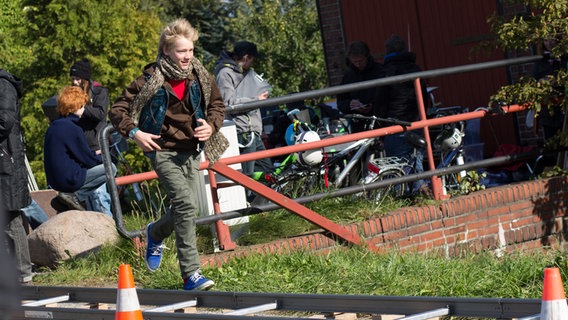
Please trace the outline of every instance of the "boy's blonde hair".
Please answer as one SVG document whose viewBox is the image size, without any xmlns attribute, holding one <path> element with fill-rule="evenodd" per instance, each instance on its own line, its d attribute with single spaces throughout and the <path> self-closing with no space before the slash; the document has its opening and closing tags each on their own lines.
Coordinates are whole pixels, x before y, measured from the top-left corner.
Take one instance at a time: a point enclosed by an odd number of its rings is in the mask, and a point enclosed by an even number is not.
<svg viewBox="0 0 568 320">
<path fill-rule="evenodd" d="M 65 86 L 61 91 L 57 99 L 57 112 L 63 116 L 67 116 L 83 107 L 89 101 L 89 97 L 80 87 L 70 86 Z"/>
<path fill-rule="evenodd" d="M 160 36 L 158 48 L 159 48 L 159 53 L 163 53 L 164 51 L 168 51 L 176 40 L 182 37 L 186 38 L 193 42 L 197 41 L 199 36 L 197 30 L 185 19 L 181 18 L 172 22 L 164 28 Z"/>
</svg>

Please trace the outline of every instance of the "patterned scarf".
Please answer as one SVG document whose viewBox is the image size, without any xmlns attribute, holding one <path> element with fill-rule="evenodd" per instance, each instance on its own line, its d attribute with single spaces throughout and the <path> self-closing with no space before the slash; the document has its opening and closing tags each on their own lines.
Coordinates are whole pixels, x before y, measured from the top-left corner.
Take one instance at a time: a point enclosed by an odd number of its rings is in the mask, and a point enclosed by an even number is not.
<svg viewBox="0 0 568 320">
<path fill-rule="evenodd" d="M 163 84 L 166 79 L 180 80 L 189 78 L 194 70 L 197 74 L 197 80 L 201 86 L 205 102 L 205 107 L 204 114 L 206 114 L 206 109 L 210 102 L 211 90 L 211 79 L 208 72 L 196 57 L 191 60 L 190 66 L 187 70 L 183 70 L 172 61 L 171 58 L 160 53 L 157 57 L 155 70 L 152 76 L 146 82 L 130 106 L 130 116 L 136 125 L 138 125 L 141 110 L 154 95 Z"/>
</svg>

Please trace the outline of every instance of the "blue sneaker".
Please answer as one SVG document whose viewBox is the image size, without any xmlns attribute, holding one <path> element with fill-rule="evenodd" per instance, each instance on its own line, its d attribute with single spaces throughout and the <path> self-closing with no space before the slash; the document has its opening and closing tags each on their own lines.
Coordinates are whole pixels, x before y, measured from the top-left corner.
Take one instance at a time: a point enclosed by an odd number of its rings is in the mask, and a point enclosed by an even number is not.
<svg viewBox="0 0 568 320">
<path fill-rule="evenodd" d="M 146 250 L 145 259 L 146 265 L 149 271 L 153 272 L 157 270 L 160 265 L 162 257 L 162 250 L 163 246 L 161 241 L 159 242 L 153 240 L 150 236 L 149 230 L 152 223 L 147 224 L 146 233 L 147 246 Z"/>
<path fill-rule="evenodd" d="M 204 291 L 210 289 L 213 285 L 214 287 L 214 283 L 212 280 L 208 279 L 202 275 L 201 274 L 199 270 L 192 275 L 184 280 L 184 284 L 183 289 L 186 290 L 202 290 Z"/>
</svg>

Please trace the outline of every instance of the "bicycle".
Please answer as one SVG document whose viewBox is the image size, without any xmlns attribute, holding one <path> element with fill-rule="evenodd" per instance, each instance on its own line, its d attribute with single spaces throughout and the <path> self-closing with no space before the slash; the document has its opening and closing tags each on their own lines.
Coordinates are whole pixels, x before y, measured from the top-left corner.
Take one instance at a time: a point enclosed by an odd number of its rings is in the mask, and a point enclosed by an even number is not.
<svg viewBox="0 0 568 320">
<path fill-rule="evenodd" d="M 341 151 L 334 154 L 335 146 L 324 148 L 324 154 L 329 156 L 326 163 L 327 170 L 333 169 L 333 173 L 330 177 L 332 182 L 332 186 L 338 188 L 358 184 L 365 175 L 368 169 L 368 163 L 377 158 L 384 158 L 384 148 L 380 138 L 368 138 L 352 142 Z M 348 119 L 357 119 L 366 121 L 366 130 L 372 130 L 379 126 L 383 126 L 383 124 L 399 125 L 407 127 L 412 123 L 391 118 L 381 118 L 374 116 L 366 116 L 358 114 L 344 115 Z M 351 152 L 355 152 L 354 154 L 350 156 Z"/>
<path fill-rule="evenodd" d="M 368 184 L 378 181 L 396 178 L 416 173 L 417 155 L 417 150 L 425 147 L 426 143 L 423 138 L 410 132 L 405 134 L 405 137 L 409 143 L 413 145 L 414 151 L 410 159 L 395 157 L 387 157 L 374 159 L 369 162 L 369 171 L 362 184 Z M 435 149 L 439 151 L 440 156 L 440 160 L 436 168 L 446 168 L 455 165 L 460 165 L 464 164 L 464 150 L 465 122 L 460 121 L 459 126 L 451 125 L 444 125 L 441 131 L 435 139 L 433 144 Z M 418 191 L 412 189 L 410 184 L 402 183 L 364 192 L 366 197 L 372 199 L 378 203 L 386 197 L 396 198 L 415 195 Z M 443 190 L 444 194 L 448 194 L 455 193 L 460 191 L 460 183 L 466 176 L 465 170 L 441 176 Z"/>
<path fill-rule="evenodd" d="M 320 150 L 321 158 L 307 162 L 303 159 L 308 151 L 289 155 L 276 169 L 273 174 L 262 178 L 269 186 L 279 192 L 293 197 L 304 195 L 308 191 L 317 188 L 339 188 L 359 183 L 366 172 L 368 162 L 377 157 L 383 158 L 383 150 L 380 138 L 368 138 L 352 142 L 325 147 Z M 316 140 L 334 137 L 338 135 L 330 129 L 328 123 L 320 123 L 318 130 L 294 117 L 294 112 L 289 112 L 293 122 L 290 127 L 298 138 L 307 132 L 319 132 L 318 138 L 311 134 Z M 355 115 L 345 115 L 345 119 L 355 118 L 367 121 L 368 129 L 374 129 L 377 123 L 383 123 L 396 124 L 404 126 L 411 126 L 409 122 L 388 118 L 381 118 L 374 116 Z M 305 143 L 310 141 L 301 141 Z"/>
</svg>

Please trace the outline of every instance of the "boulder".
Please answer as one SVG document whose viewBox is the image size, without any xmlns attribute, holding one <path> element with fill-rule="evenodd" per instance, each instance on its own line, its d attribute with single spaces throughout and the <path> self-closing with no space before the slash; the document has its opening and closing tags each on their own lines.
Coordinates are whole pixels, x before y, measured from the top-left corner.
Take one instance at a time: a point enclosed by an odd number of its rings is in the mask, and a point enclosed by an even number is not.
<svg viewBox="0 0 568 320">
<path fill-rule="evenodd" d="M 116 243 L 120 238 L 114 220 L 109 216 L 99 212 L 70 210 L 58 214 L 42 224 L 31 233 L 28 238 L 31 260 L 35 265 L 53 267 L 60 261 L 79 256 L 98 250 L 104 243 Z"/>
</svg>

